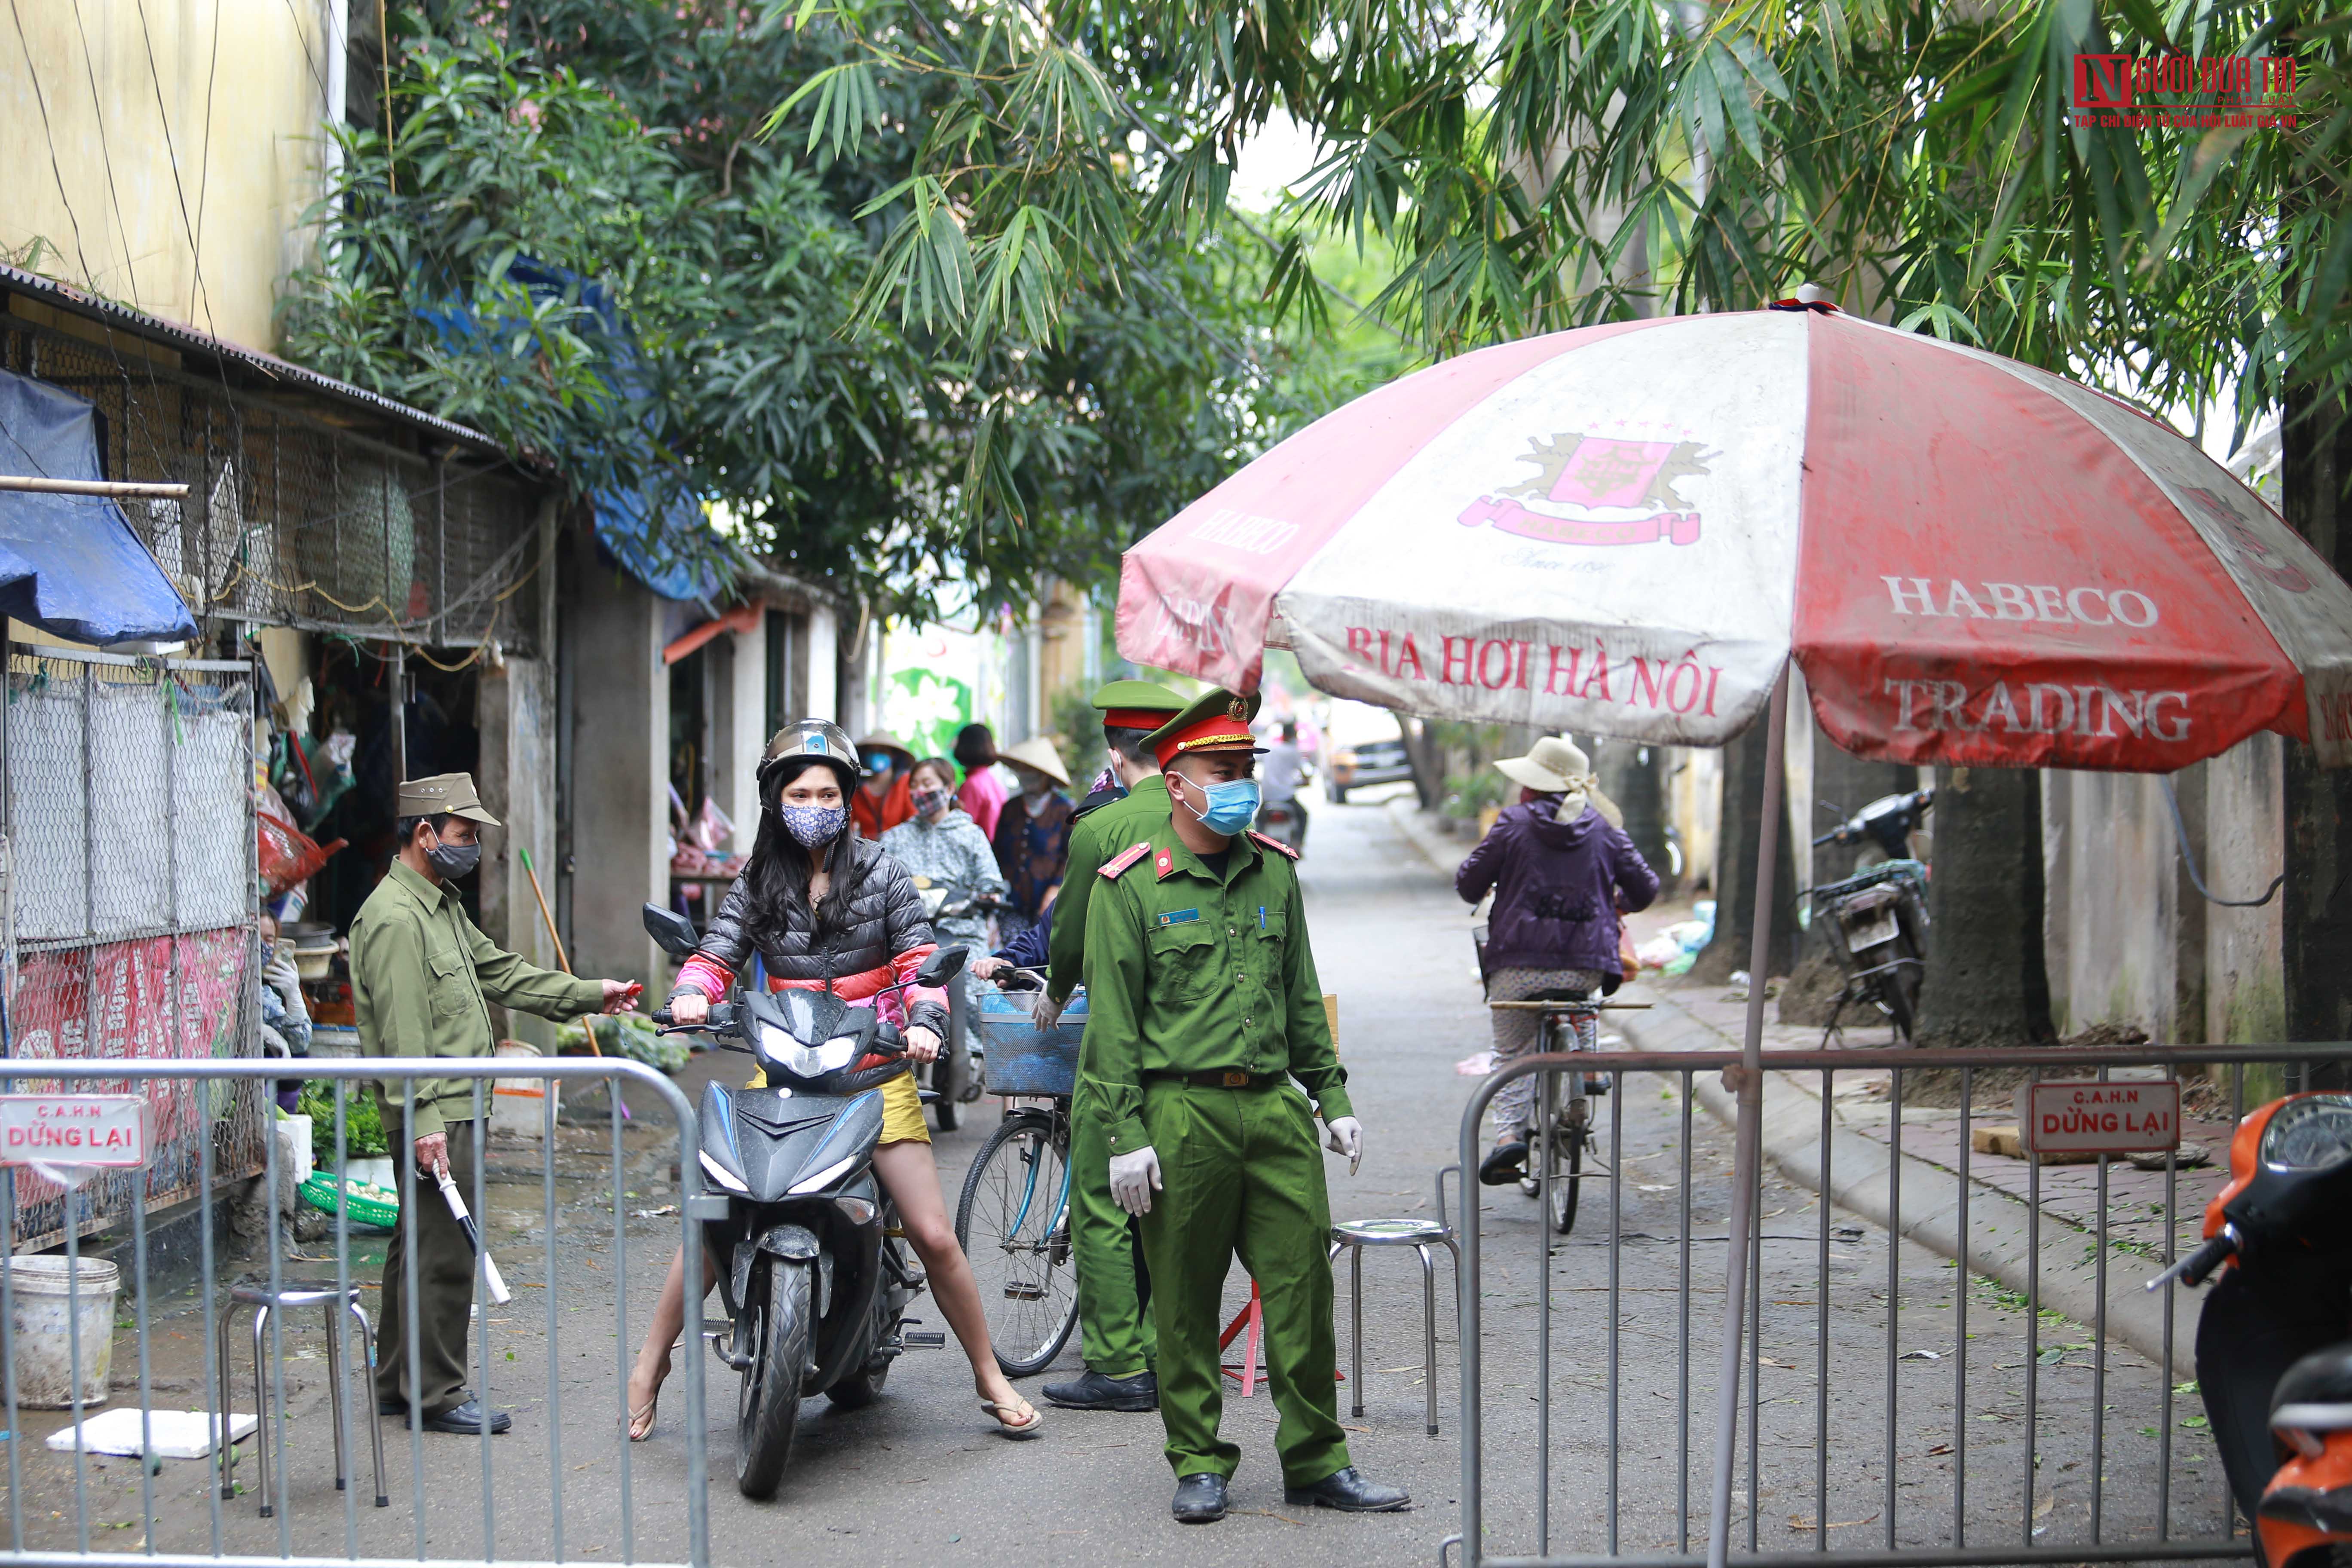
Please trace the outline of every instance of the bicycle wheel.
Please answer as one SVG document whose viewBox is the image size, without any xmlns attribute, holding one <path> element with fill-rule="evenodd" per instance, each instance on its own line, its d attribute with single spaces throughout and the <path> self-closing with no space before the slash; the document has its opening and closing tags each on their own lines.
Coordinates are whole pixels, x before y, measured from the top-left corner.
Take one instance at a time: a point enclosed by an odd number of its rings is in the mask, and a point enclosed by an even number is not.
<svg viewBox="0 0 2352 1568">
<path fill-rule="evenodd" d="M 1573 1119 L 1564 1110 L 1556 1126 L 1556 1135 L 1545 1141 L 1546 1156 L 1550 1167 L 1550 1215 L 1556 1233 L 1564 1236 L 1571 1232 L 1578 1213 L 1583 1147 L 1591 1135 L 1589 1126 Z"/>
<path fill-rule="evenodd" d="M 1070 1181 L 1066 1129 L 1052 1114 L 1034 1110 L 1016 1113 L 1000 1124 L 974 1161 L 961 1193 L 954 1230 L 974 1272 L 997 1361 L 1008 1377 L 1044 1371 L 1062 1351 L 1076 1324 L 1076 1293 L 1069 1236 Z"/>
</svg>

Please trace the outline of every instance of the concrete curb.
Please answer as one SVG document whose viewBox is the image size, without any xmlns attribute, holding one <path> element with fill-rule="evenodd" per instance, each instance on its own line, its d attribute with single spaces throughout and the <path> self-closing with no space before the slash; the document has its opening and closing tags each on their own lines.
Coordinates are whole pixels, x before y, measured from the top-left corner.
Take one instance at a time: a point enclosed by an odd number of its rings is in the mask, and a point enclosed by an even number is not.
<svg viewBox="0 0 2352 1568">
<path fill-rule="evenodd" d="M 1763 1154 L 1790 1182 L 1822 1192 L 1822 1100 L 1793 1073 L 1767 1073 L 1760 1142 Z M 2021 1292 L 2027 1289 L 2032 1255 L 2027 1243 L 2029 1205 L 2002 1190 L 1971 1179 L 1968 1212 L 1968 1268 Z M 1827 1154 L 1829 1198 L 1884 1229 L 1895 1230 L 1895 1165 L 1887 1146 L 1841 1126 L 1833 1106 Z M 1956 1171 L 1907 1152 L 1900 1163 L 1901 1235 L 1950 1259 L 1960 1257 L 1960 1183 Z M 2044 1213 L 2038 1296 L 2040 1305 L 2088 1326 L 2096 1322 L 2098 1295 L 2090 1230 Z M 2176 1286 L 2158 1297 L 2142 1288 L 2158 1266 L 2131 1253 L 2109 1252 L 2105 1331 L 2161 1366 L 2166 1363 L 2164 1309 Z M 1738 1050 L 1741 1043 L 1653 989 L 1654 1008 L 1646 1015 L 1622 1014 L 1621 1026 L 1632 1046 L 1649 1052 Z M 2173 1375 L 2183 1380 L 2195 1376 L 2193 1345 L 2201 1297 L 2175 1307 L 2170 1361 Z M 1696 1101 L 1727 1128 L 1736 1121 L 1736 1100 L 1712 1071 L 1694 1076 Z"/>
</svg>

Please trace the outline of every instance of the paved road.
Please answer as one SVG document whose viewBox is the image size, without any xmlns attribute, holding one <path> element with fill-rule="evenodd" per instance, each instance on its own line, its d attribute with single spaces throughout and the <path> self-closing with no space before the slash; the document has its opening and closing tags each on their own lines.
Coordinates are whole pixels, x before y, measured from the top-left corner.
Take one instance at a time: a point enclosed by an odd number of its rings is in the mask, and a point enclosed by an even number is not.
<svg viewBox="0 0 2352 1568">
<path fill-rule="evenodd" d="M 1228 1521 L 1207 1529 L 1174 1525 L 1157 1417 L 1051 1412 L 1045 1436 L 1016 1444 L 992 1435 L 955 1350 L 902 1358 L 880 1403 L 858 1413 L 805 1410 L 793 1474 L 776 1502 L 751 1505 L 733 1491 L 733 1378 L 709 1374 L 710 1529 L 714 1562 L 766 1563 L 855 1553 L 862 1563 L 1047 1562 L 1430 1563 L 1459 1524 L 1458 1343 L 1441 1279 L 1439 1439 L 1423 1435 L 1420 1279 L 1410 1255 L 1385 1254 L 1367 1266 L 1365 1416 L 1344 1415 L 1361 1468 L 1412 1489 L 1407 1514 L 1350 1519 L 1283 1505 L 1268 1399 L 1228 1399 L 1225 1426 L 1245 1450 Z M 2164 1378 L 2126 1352 L 2095 1369 L 2086 1331 L 2045 1317 L 2034 1359 L 2024 1353 L 2022 1304 L 1978 1285 L 1969 1289 L 1967 1419 L 1955 1422 L 1956 1279 L 1941 1260 L 1832 1213 L 1827 1248 L 1810 1194 L 1767 1184 L 1763 1253 L 1759 1544 L 1810 1548 L 1826 1514 L 1834 1544 L 1941 1540 L 1951 1515 L 1955 1448 L 1966 1451 L 1971 1534 L 2047 1544 L 2089 1537 L 2094 1472 L 2108 1538 L 2151 1518 Z M 560 1486 L 562 1556 L 591 1561 L 683 1559 L 684 1399 L 673 1379 L 655 1438 L 625 1454 L 634 1540 L 624 1542 L 614 1371 L 631 1346 L 615 1333 L 611 1291 L 621 1276 L 634 1322 L 643 1322 L 676 1237 L 674 1219 L 631 1219 L 625 1257 L 614 1245 L 605 1131 L 568 1129 L 560 1150 L 555 1264 L 550 1271 L 533 1153 L 506 1151 L 488 1227 L 519 1299 L 488 1322 L 492 1396 L 516 1412 L 516 1432 L 488 1444 L 427 1436 L 422 1510 L 413 1504 L 410 1435 L 386 1424 L 394 1507 L 347 1518 L 332 1483 L 323 1364 L 310 1330 L 290 1341 L 291 1479 L 284 1540 L 299 1551 L 371 1555 L 449 1555 L 481 1550 L 485 1462 L 492 1478 L 496 1552 L 509 1559 L 554 1556 Z M 1613 1278 L 1620 1329 L 1612 1352 L 1608 1188 L 1590 1181 L 1576 1234 L 1552 1249 L 1551 1548 L 1601 1550 L 1614 1536 L 1629 1552 L 1675 1548 L 1682 1492 L 1703 1519 L 1730 1142 L 1703 1112 L 1685 1122 L 1678 1084 L 1653 1079 L 1619 1085 L 1596 1163 L 1617 1160 L 1624 1243 Z M 1472 1081 L 1454 1068 L 1486 1042 L 1463 906 L 1378 805 L 1318 806 L 1305 875 L 1318 967 L 1340 999 L 1341 1041 L 1369 1143 L 1360 1175 L 1329 1158 L 1336 1217 L 1429 1215 L 1432 1174 L 1448 1162 Z M 1543 1241 L 1531 1202 L 1507 1188 L 1483 1194 L 1488 1549 L 1535 1547 L 1536 1333 Z M 2171 1412 L 2174 1529 L 2211 1529 L 2214 1472 L 2188 1403 Z M 136 1464 L 121 1459 L 87 1471 L 97 1549 L 135 1550 L 144 1532 Z M 181 1462 L 156 1479 L 157 1546 L 206 1549 L 213 1531 L 200 1466 Z M 75 1489 L 69 1467 L 27 1447 L 24 1505 L 30 1540 L 70 1543 Z M 202 1337 L 184 1310 L 153 1336 L 160 1405 L 199 1404 Z M 644 1106 L 626 1145 L 625 1210 L 663 1205 L 667 1156 Z M 275 1553 L 282 1537 L 247 1497 L 224 1506 L 230 1549 Z M 950 1197 L 987 1128 L 985 1114 L 937 1145 Z M 2105 1405 L 2105 1464 L 2090 1464 L 2091 1412 Z M 556 1321 L 554 1420 L 550 1421 L 549 1285 Z M 2024 1419 L 2027 1368 L 2039 1381 L 2039 1420 Z M 136 1376 L 127 1340 L 115 1363 L 118 1391 Z M 690 1093 L 721 1063 L 701 1058 L 688 1076 Z M 28 1437 L 56 1429 L 57 1419 L 27 1416 Z M 1693 1215 L 1685 1289 L 1684 1191 Z M 1817 1379 L 1826 1316 L 1830 1377 Z M 1902 1293 L 1889 1334 L 1889 1284 Z"/>
</svg>

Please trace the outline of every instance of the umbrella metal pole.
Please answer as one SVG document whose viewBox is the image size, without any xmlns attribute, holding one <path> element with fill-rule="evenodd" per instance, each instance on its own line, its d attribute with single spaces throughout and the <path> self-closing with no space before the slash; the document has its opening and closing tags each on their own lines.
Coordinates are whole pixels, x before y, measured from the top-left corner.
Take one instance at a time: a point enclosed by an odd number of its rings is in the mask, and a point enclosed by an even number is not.
<svg viewBox="0 0 2352 1568">
<path fill-rule="evenodd" d="M 1782 816 L 1789 677 L 1785 664 L 1769 700 L 1762 813 L 1759 827 L 1748 1002 L 1738 1096 L 1733 1185 L 1727 1240 L 1727 1287 L 1714 1449 L 1708 1568 L 1725 1568 L 1729 1547 L 1731 1499 L 1742 1363 L 1743 1320 L 1747 1303 L 1748 1255 L 1754 1226 L 1760 1152 L 1761 1047 L 1767 973 L 1775 910 L 1774 875 Z M 1751 1495 L 1757 1478 L 1749 1476 Z"/>
</svg>

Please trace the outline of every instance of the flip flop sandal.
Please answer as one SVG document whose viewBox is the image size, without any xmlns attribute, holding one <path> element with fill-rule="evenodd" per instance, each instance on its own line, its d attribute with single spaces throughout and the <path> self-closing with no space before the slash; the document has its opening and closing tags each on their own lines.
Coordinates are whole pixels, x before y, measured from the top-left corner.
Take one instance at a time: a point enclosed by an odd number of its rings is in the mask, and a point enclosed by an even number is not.
<svg viewBox="0 0 2352 1568">
<path fill-rule="evenodd" d="M 1042 1431 L 1043 1414 L 1024 1401 L 1013 1406 L 1003 1405 L 992 1401 L 982 1400 L 979 1406 L 996 1420 L 999 1433 L 1005 1437 L 1017 1440 L 1034 1437 Z M 1021 1409 L 1027 1409 L 1028 1418 L 1024 1421 L 1008 1419 Z"/>
<path fill-rule="evenodd" d="M 1505 1185 L 1520 1177 L 1529 1147 L 1525 1140 L 1517 1140 L 1496 1146 L 1482 1162 L 1479 1170 L 1479 1181 L 1485 1185 Z"/>
</svg>

